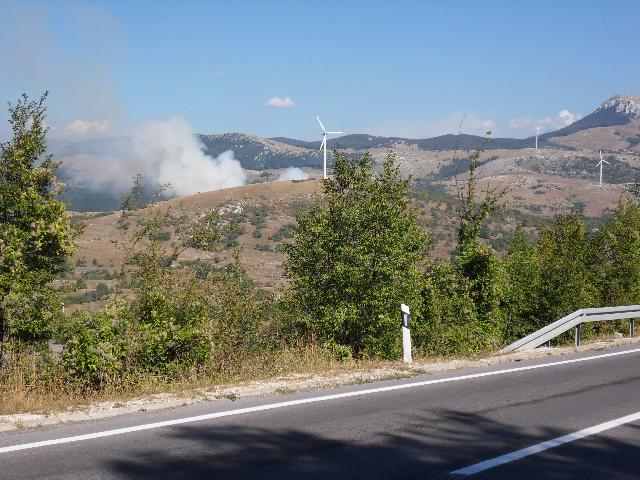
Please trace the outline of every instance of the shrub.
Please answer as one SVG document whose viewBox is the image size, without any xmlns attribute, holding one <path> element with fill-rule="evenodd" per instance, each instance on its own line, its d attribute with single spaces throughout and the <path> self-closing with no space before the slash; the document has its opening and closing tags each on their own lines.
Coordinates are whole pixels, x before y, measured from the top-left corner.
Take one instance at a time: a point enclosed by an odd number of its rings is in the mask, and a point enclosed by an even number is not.
<svg viewBox="0 0 640 480">
<path fill-rule="evenodd" d="M 423 309 L 420 315 L 415 318 L 412 327 L 412 335 L 416 350 L 426 355 L 437 355 L 468 354 L 477 353 L 486 348 L 485 339 L 479 325 L 479 320 L 471 293 L 471 287 L 468 281 L 456 271 L 450 261 L 431 266 L 424 278 L 422 289 L 422 301 Z"/>
<path fill-rule="evenodd" d="M 370 356 L 396 359 L 400 352 L 398 311 L 401 302 L 409 304 L 418 312 L 420 277 L 418 265 L 423 259 L 428 244 L 426 235 L 408 204 L 408 182 L 400 179 L 395 157 L 390 153 L 384 162 L 381 173 L 373 174 L 373 158 L 368 153 L 357 159 L 348 159 L 343 153 L 335 152 L 335 176 L 323 182 L 323 196 L 297 216 L 298 225 L 293 228 L 294 242 L 283 249 L 287 255 L 285 269 L 292 286 L 292 296 L 299 309 L 314 319 L 313 328 L 323 342 L 348 347 L 355 356 Z"/>
<path fill-rule="evenodd" d="M 64 369 L 73 380 L 79 382 L 86 388 L 99 388 L 112 383 L 124 373 L 127 356 L 125 322 L 121 322 L 111 316 L 109 310 L 98 314 L 80 313 L 72 317 L 65 327 L 64 335 L 66 340 L 62 357 Z"/>
<path fill-rule="evenodd" d="M 103 298 L 111 293 L 111 288 L 110 290 L 109 286 L 102 282 L 101 282 L 97 284 L 95 292 L 96 294 L 96 299 L 99 300 Z"/>
</svg>

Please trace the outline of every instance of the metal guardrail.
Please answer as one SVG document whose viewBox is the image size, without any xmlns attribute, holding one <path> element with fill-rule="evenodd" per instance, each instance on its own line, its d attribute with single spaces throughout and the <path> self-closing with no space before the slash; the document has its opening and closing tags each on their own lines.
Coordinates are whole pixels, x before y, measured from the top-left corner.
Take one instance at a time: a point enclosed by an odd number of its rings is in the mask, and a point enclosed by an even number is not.
<svg viewBox="0 0 640 480">
<path fill-rule="evenodd" d="M 497 354 L 502 354 L 512 352 L 517 350 L 522 351 L 531 350 L 544 344 L 563 333 L 575 327 L 575 342 L 577 346 L 580 345 L 581 324 L 587 322 L 626 319 L 630 319 L 630 336 L 634 336 L 634 318 L 640 318 L 640 305 L 626 306 L 580 309 L 513 343 L 500 350 Z"/>
</svg>

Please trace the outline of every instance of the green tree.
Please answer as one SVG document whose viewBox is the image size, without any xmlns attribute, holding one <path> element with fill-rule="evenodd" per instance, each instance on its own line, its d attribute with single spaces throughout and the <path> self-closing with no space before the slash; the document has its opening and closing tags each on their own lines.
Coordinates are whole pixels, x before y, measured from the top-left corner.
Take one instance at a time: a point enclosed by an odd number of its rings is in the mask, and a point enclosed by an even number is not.
<svg viewBox="0 0 640 480">
<path fill-rule="evenodd" d="M 294 242 L 285 248 L 287 256 L 285 267 L 296 305 L 313 319 L 313 328 L 325 343 L 356 355 L 367 355 L 393 358 L 399 354 L 399 303 L 407 303 L 417 314 L 419 310 L 420 265 L 428 245 L 428 238 L 408 203 L 408 180 L 401 180 L 395 157 L 392 153 L 388 154 L 379 173 L 373 173 L 373 157 L 367 153 L 357 159 L 348 159 L 345 154 L 335 151 L 335 176 L 322 182 L 324 196 L 297 216 L 298 225 L 294 228 Z"/>
<path fill-rule="evenodd" d="M 479 167 L 480 149 L 471 155 L 469 177 L 465 188 L 458 188 L 458 210 L 459 220 L 457 254 L 453 261 L 454 269 L 467 280 L 471 297 L 475 305 L 479 327 L 489 345 L 497 346 L 504 325 L 504 320 L 500 306 L 501 299 L 504 293 L 506 277 L 503 266 L 490 247 L 479 241 L 479 236 L 489 217 L 502 208 L 500 200 L 506 193 L 506 189 L 488 188 L 483 198 L 479 200 L 477 172 Z"/>
<path fill-rule="evenodd" d="M 538 258 L 540 271 L 540 285 L 537 317 L 541 319 L 542 324 L 547 324 L 578 309 L 597 306 L 599 294 L 594 281 L 591 265 L 593 254 L 592 247 L 583 216 L 580 212 L 572 212 L 557 215 L 552 226 L 542 231 L 536 244 L 536 253 Z"/>
<path fill-rule="evenodd" d="M 504 262 L 507 275 L 507 283 L 505 291 L 504 305 L 506 320 L 503 336 L 505 343 L 515 340 L 543 326 L 536 316 L 537 305 L 539 301 L 538 295 L 540 290 L 540 269 L 534 246 L 528 242 L 527 236 L 522 227 L 518 225 L 513 239 Z"/>
<path fill-rule="evenodd" d="M 3 342 L 9 339 L 19 342 L 32 342 L 45 339 L 50 331 L 52 317 L 59 308 L 59 304 L 49 283 L 57 274 L 65 269 L 67 260 L 75 248 L 74 239 L 77 233 L 71 225 L 64 203 L 56 198 L 59 191 L 56 181 L 55 174 L 58 164 L 54 162 L 51 155 L 46 155 L 45 94 L 37 101 L 32 101 L 24 94 L 16 104 L 9 104 L 10 124 L 14 135 L 10 141 L 0 146 L 0 353 Z"/>
<path fill-rule="evenodd" d="M 503 308 L 501 308 L 506 288 L 506 273 L 503 264 L 488 245 L 478 242 L 469 242 L 453 261 L 454 268 L 460 277 L 465 278 L 469 288 L 469 293 L 474 303 L 477 316 L 478 326 L 485 339 L 487 348 L 495 348 L 500 344 L 505 321 Z"/>
<path fill-rule="evenodd" d="M 621 199 L 615 212 L 600 229 L 595 242 L 597 246 L 598 259 L 594 264 L 598 284 L 602 293 L 602 303 L 608 306 L 636 304 L 640 303 L 640 204 L 630 199 Z"/>
<path fill-rule="evenodd" d="M 485 196 L 482 200 L 478 200 L 477 186 L 478 182 L 477 175 L 477 171 L 479 167 L 480 150 L 476 150 L 472 155 L 470 159 L 470 164 L 469 177 L 465 188 L 458 187 L 458 213 L 460 221 L 458 232 L 458 252 L 462 253 L 466 247 L 476 243 L 482 229 L 491 215 L 495 213 L 501 208 L 500 201 L 502 197 L 506 194 L 506 190 L 502 189 L 492 188 L 487 189 Z"/>
<path fill-rule="evenodd" d="M 486 336 L 481 330 L 475 303 L 471 295 L 471 283 L 455 269 L 451 261 L 431 265 L 426 273 L 422 287 L 423 305 L 420 319 L 414 323 L 412 330 L 412 338 L 416 349 L 424 354 L 433 355 L 473 354 L 486 349 Z"/>
</svg>

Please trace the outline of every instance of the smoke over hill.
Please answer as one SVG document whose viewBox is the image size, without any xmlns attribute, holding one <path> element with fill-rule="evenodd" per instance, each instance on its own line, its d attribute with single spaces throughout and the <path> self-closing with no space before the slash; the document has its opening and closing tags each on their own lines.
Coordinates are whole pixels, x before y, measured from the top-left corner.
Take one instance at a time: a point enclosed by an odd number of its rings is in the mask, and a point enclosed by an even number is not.
<svg viewBox="0 0 640 480">
<path fill-rule="evenodd" d="M 148 188 L 152 189 L 167 184 L 166 194 L 179 196 L 242 185 L 246 182 L 245 173 L 239 161 L 235 159 L 233 151 L 225 151 L 214 157 L 205 154 L 203 145 L 193 133 L 189 124 L 183 119 L 175 117 L 167 120 L 144 121 L 132 129 L 130 136 L 113 139 L 95 139 L 77 143 L 56 141 L 50 142 L 55 157 L 63 162 L 59 177 L 66 183 L 66 191 L 63 198 L 71 203 L 72 208 L 92 210 L 97 206 L 113 209 L 118 207 L 122 197 L 132 187 L 132 178 L 141 173 Z"/>
<path fill-rule="evenodd" d="M 223 152 L 217 157 L 213 158 L 203 153 L 203 146 L 196 138 L 185 120 L 178 118 L 173 118 L 165 121 L 151 121 L 142 123 L 134 131 L 132 155 L 129 159 L 133 167 L 153 182 L 159 184 L 170 184 L 173 192 L 180 196 L 200 192 L 243 185 L 247 179 L 240 164 L 234 157 L 234 153 L 230 150 Z"/>
</svg>

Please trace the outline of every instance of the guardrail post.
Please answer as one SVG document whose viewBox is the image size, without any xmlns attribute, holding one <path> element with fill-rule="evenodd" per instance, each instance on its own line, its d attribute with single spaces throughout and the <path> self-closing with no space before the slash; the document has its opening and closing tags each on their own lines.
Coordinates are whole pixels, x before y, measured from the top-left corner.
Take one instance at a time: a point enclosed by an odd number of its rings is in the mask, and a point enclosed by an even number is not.
<svg viewBox="0 0 640 480">
<path fill-rule="evenodd" d="M 401 304 L 402 322 L 402 331 L 403 353 L 403 358 L 404 362 L 408 363 L 412 363 L 411 347 L 410 326 L 410 310 L 408 306 L 404 304 Z"/>
<path fill-rule="evenodd" d="M 576 326 L 575 331 L 575 347 L 580 346 L 581 334 L 581 323 L 580 323 Z"/>
<path fill-rule="evenodd" d="M 634 337 L 634 323 L 635 319 L 633 318 L 630 319 L 629 331 L 630 337 Z"/>
</svg>

